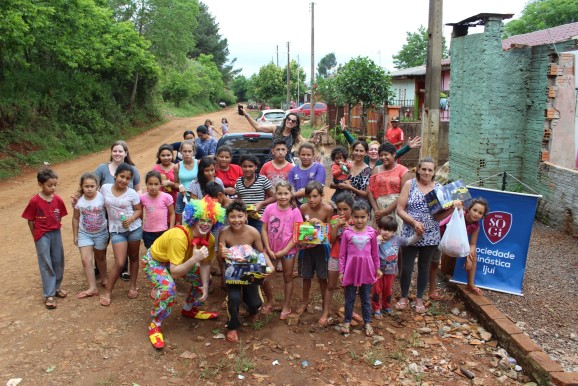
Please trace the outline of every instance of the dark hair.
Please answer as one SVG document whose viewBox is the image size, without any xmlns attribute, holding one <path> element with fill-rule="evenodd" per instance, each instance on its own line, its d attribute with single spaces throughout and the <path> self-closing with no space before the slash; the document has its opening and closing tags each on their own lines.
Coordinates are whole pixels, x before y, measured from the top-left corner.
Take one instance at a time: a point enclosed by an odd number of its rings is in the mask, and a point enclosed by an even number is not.
<svg viewBox="0 0 578 386">
<path fill-rule="evenodd" d="M 145 177 L 145 184 L 149 182 L 147 181 L 151 178 L 157 178 L 162 185 L 162 179 L 161 175 L 158 171 L 154 170 L 152 170 L 148 172 Z"/>
<path fill-rule="evenodd" d="M 184 131 L 183 135 L 183 139 L 188 135 L 192 134 L 194 138 L 195 137 L 197 136 L 195 134 L 194 131 L 190 130 L 187 130 L 185 131 Z"/>
<path fill-rule="evenodd" d="M 243 155 L 242 155 L 239 161 L 239 165 L 241 165 L 244 163 L 242 162 L 248 161 L 253 163 L 257 166 L 259 166 L 260 165 L 259 160 L 255 155 L 251 154 L 245 154 Z"/>
<path fill-rule="evenodd" d="M 240 212 L 247 213 L 247 209 L 245 203 L 241 200 L 233 200 L 226 208 L 226 215 L 228 216 L 231 212 L 235 210 Z"/>
<path fill-rule="evenodd" d="M 205 119 L 205 125 L 206 127 L 207 122 L 212 125 L 213 124 L 212 120 L 208 119 Z"/>
<path fill-rule="evenodd" d="M 50 179 L 58 179 L 57 175 L 52 169 L 48 168 L 43 168 L 38 171 L 37 176 L 37 182 L 43 184 Z"/>
<path fill-rule="evenodd" d="M 157 159 L 156 163 L 161 165 L 160 154 L 163 150 L 167 150 L 171 152 L 171 156 L 172 154 L 174 156 L 173 152 L 173 148 L 171 145 L 167 144 L 164 144 L 160 146 L 157 152 Z"/>
<path fill-rule="evenodd" d="M 322 184 L 318 181 L 311 181 L 309 182 L 308 182 L 305 188 L 305 195 L 309 195 L 315 190 L 316 190 L 320 193 L 319 194 L 323 196 L 324 192 L 324 189 Z"/>
<path fill-rule="evenodd" d="M 334 202 L 336 205 L 342 202 L 346 203 L 348 206 L 353 207 L 353 205 L 355 201 L 355 195 L 349 191 L 345 191 L 340 193 L 334 198 Z"/>
<path fill-rule="evenodd" d="M 430 163 L 434 164 L 434 168 L 435 170 L 436 163 L 433 159 L 432 157 L 428 156 L 425 157 L 419 160 L 416 169 L 416 173 L 415 171 L 417 181 L 420 181 L 419 169 L 422 163 Z"/>
<path fill-rule="evenodd" d="M 207 180 L 204 174 L 204 170 L 212 165 L 216 165 L 216 161 L 210 156 L 204 156 L 199 163 L 198 168 L 198 174 L 197 178 L 199 183 L 200 189 L 204 196 L 205 192 L 206 186 L 209 181 Z"/>
<path fill-rule="evenodd" d="M 221 119 L 221 122 L 222 124 L 224 119 L 225 123 L 228 123 L 228 121 L 226 117 L 224 117 Z"/>
<path fill-rule="evenodd" d="M 384 216 L 382 217 L 381 217 L 377 224 L 379 229 L 395 232 L 398 228 L 398 224 L 396 219 L 392 216 Z"/>
<path fill-rule="evenodd" d="M 80 182 L 79 186 L 78 195 L 79 197 L 83 195 L 82 186 L 85 181 L 91 179 L 95 181 L 98 189 L 99 185 L 99 178 L 93 173 L 83 173 L 80 178 Z"/>
<path fill-rule="evenodd" d="M 396 153 L 396 147 L 392 144 L 390 142 L 386 141 L 379 146 L 378 150 L 378 154 L 381 154 L 382 152 L 386 152 L 394 155 L 395 157 Z"/>
<path fill-rule="evenodd" d="M 301 143 L 298 149 L 298 152 L 296 153 L 300 154 L 303 148 L 304 149 L 310 149 L 312 152 L 314 156 L 316 152 L 315 146 L 312 143 L 308 142 L 304 142 L 302 143 Z"/>
<path fill-rule="evenodd" d="M 299 135 L 301 130 L 300 125 L 300 118 L 297 114 L 293 113 L 289 113 L 284 119 L 281 126 L 280 125 L 280 130 L 278 130 L 281 135 L 283 131 L 286 126 L 287 119 L 288 119 L 290 115 L 295 117 L 297 122 L 296 122 L 294 126 L 291 130 L 291 135 L 293 139 L 294 144 L 298 142 Z"/>
<path fill-rule="evenodd" d="M 220 184 L 215 181 L 211 181 L 206 184 L 204 191 L 205 194 L 214 199 L 216 199 L 217 198 L 219 193 L 225 193 L 224 187 Z"/>
<path fill-rule="evenodd" d="M 287 149 L 287 144 L 284 139 L 280 138 L 276 138 L 278 139 L 274 139 L 272 143 L 272 148 L 274 148 L 279 145 L 282 145 L 286 147 Z"/>
<path fill-rule="evenodd" d="M 205 125 L 201 125 L 196 128 L 197 134 L 206 134 L 208 133 L 208 129 Z"/>
<path fill-rule="evenodd" d="M 485 208 L 483 216 L 485 216 L 489 210 L 489 208 L 487 200 L 481 197 L 477 197 L 467 201 L 466 209 L 469 211 L 475 204 L 479 204 L 483 206 Z"/>
<path fill-rule="evenodd" d="M 122 162 L 117 168 L 114 175 L 116 178 L 121 172 L 125 171 L 129 171 L 131 174 L 131 179 L 133 175 L 134 177 L 134 172 L 132 166 L 127 163 Z"/>
<path fill-rule="evenodd" d="M 369 146 L 367 142 L 365 141 L 357 140 L 351 144 L 351 147 L 352 151 L 359 145 L 361 145 L 365 150 L 365 152 L 368 152 L 369 148 Z"/>
<path fill-rule="evenodd" d="M 334 161 L 337 156 L 341 154 L 345 161 L 348 157 L 348 150 L 341 146 L 336 146 L 331 152 L 331 160 Z"/>
<path fill-rule="evenodd" d="M 121 140 L 118 140 L 113 143 L 110 149 L 112 153 L 113 148 L 117 146 L 122 146 L 126 154 L 124 160 L 124 162 L 128 164 L 133 166 L 135 165 L 131 158 L 129 154 L 128 147 L 125 141 Z M 111 162 L 112 160 L 112 155 L 111 153 L 110 160 Z"/>
<path fill-rule="evenodd" d="M 366 211 L 369 216 L 370 214 L 370 207 L 368 203 L 366 201 L 362 200 L 356 200 L 352 206 L 352 212 L 362 210 Z"/>
<path fill-rule="evenodd" d="M 223 152 L 228 152 L 231 157 L 232 155 L 232 149 L 231 147 L 227 145 L 222 145 L 224 146 L 219 147 L 216 153 L 216 155 L 218 155 Z"/>
</svg>

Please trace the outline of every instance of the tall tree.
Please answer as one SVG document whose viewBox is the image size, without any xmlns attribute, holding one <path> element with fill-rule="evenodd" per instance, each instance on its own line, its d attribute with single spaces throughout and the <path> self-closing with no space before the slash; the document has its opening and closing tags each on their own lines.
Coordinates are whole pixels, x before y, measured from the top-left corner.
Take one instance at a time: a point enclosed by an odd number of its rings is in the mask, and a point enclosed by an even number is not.
<svg viewBox="0 0 578 386">
<path fill-rule="evenodd" d="M 578 22 L 578 3 L 574 0 L 531 0 L 526 5 L 519 19 L 512 20 L 505 25 L 504 30 L 504 37 L 527 33 L 570 23 Z"/>
<path fill-rule="evenodd" d="M 306 74 L 304 69 L 298 65 L 295 60 L 291 60 L 290 65 L 290 94 L 291 98 L 296 100 L 297 98 L 298 85 L 299 85 L 300 97 L 302 96 L 305 91 L 305 86 Z M 283 81 L 285 85 L 287 84 L 287 66 L 285 66 L 283 70 Z M 286 86 L 284 92 L 285 98 L 286 100 Z"/>
<path fill-rule="evenodd" d="M 261 102 L 268 102 L 273 100 L 274 98 L 278 99 L 286 95 L 286 84 L 283 80 L 284 74 L 282 69 L 278 67 L 273 63 L 268 63 L 270 64 L 261 67 L 253 82 L 254 86 L 254 96 Z"/>
<path fill-rule="evenodd" d="M 398 53 L 392 56 L 394 65 L 397 69 L 401 69 L 425 65 L 427 60 L 427 53 L 428 35 L 427 30 L 422 24 L 416 32 L 406 32 L 406 42 Z M 442 40 L 442 58 L 448 58 L 448 51 L 444 37 Z"/>
<path fill-rule="evenodd" d="M 250 81 L 243 75 L 237 75 L 234 79 L 231 85 L 233 91 L 236 98 L 240 101 L 248 101 L 247 94 L 248 90 Z"/>
<path fill-rule="evenodd" d="M 334 53 L 330 53 L 326 55 L 319 61 L 317 68 L 318 77 L 325 78 L 332 74 L 332 70 L 337 66 L 337 63 L 336 58 Z"/>
</svg>

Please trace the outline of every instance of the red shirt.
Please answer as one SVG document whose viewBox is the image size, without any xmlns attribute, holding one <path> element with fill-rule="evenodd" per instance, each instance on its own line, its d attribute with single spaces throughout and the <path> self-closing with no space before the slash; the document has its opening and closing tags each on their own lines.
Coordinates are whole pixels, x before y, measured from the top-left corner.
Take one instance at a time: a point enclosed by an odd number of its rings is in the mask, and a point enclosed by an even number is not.
<svg viewBox="0 0 578 386">
<path fill-rule="evenodd" d="M 294 165 L 287 163 L 284 167 L 280 169 L 276 168 L 272 161 L 268 161 L 270 162 L 265 163 L 261 169 L 260 174 L 268 178 L 274 186 L 279 180 L 288 180 L 288 175 Z"/>
<path fill-rule="evenodd" d="M 395 144 L 401 141 L 402 143 L 404 140 L 404 134 L 403 130 L 399 127 L 395 128 L 391 127 L 387 130 L 386 134 L 386 138 L 390 143 Z M 400 149 L 401 148 L 403 144 L 399 145 L 396 145 L 396 149 Z"/>
<path fill-rule="evenodd" d="M 236 182 L 238 178 L 242 176 L 243 174 L 242 170 L 240 166 L 234 164 L 230 164 L 228 170 L 224 171 L 216 167 L 215 172 L 215 176 L 221 179 L 225 188 L 234 187 Z"/>
<path fill-rule="evenodd" d="M 34 223 L 34 228 L 33 237 L 35 242 L 39 240 L 45 233 L 56 230 L 61 229 L 61 218 L 68 214 L 63 200 L 56 194 L 51 201 L 47 201 L 38 194 L 31 198 L 21 217 Z"/>
</svg>

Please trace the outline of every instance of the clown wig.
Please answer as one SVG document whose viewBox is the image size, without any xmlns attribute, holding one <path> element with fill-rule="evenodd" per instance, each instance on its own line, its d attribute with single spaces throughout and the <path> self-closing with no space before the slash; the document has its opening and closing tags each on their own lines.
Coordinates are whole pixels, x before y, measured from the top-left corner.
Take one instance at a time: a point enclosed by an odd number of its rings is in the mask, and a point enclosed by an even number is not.
<svg viewBox="0 0 578 386">
<path fill-rule="evenodd" d="M 199 200 L 191 200 L 185 207 L 183 214 L 183 221 L 187 226 L 191 227 L 198 221 L 202 219 L 211 221 L 216 225 L 222 226 L 225 218 L 225 210 L 218 202 L 218 201 L 208 196 L 206 196 Z"/>
</svg>

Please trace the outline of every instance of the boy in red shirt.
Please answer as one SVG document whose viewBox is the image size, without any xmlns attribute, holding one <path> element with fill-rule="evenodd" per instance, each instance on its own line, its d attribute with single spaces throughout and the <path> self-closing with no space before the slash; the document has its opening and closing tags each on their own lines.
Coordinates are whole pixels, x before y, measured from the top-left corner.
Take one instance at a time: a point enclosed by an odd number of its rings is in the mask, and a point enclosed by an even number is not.
<svg viewBox="0 0 578 386">
<path fill-rule="evenodd" d="M 399 126 L 400 121 L 399 116 L 391 118 L 391 127 L 388 128 L 386 134 L 386 140 L 393 144 L 398 151 L 402 146 L 405 139 L 403 130 Z"/>
<path fill-rule="evenodd" d="M 35 243 L 38 258 L 46 309 L 56 309 L 55 297 L 63 298 L 67 296 L 67 292 L 60 288 L 63 277 L 64 267 L 64 253 L 60 229 L 61 225 L 61 218 L 67 215 L 67 211 L 63 201 L 59 196 L 55 194 L 58 178 L 53 170 L 46 168 L 37 172 L 37 180 L 41 191 L 31 198 L 21 217 L 28 219 L 28 224 Z"/>
</svg>

